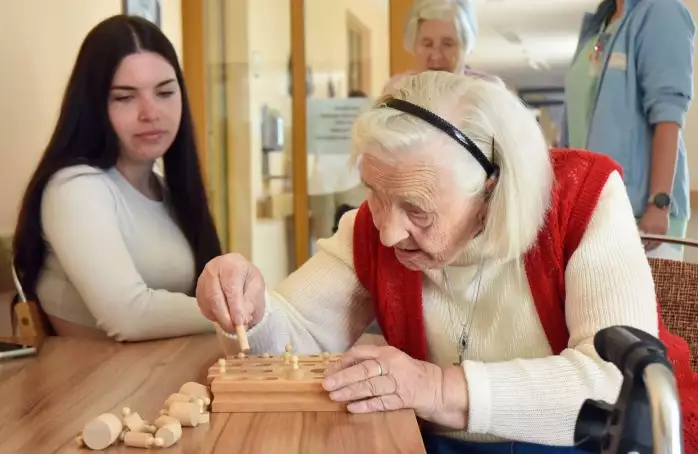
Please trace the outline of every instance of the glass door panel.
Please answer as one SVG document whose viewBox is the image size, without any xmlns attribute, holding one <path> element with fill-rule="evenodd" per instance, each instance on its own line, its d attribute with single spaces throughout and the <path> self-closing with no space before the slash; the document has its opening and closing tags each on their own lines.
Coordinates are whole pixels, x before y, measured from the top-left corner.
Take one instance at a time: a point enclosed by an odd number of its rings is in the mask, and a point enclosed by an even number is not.
<svg viewBox="0 0 698 454">
<path fill-rule="evenodd" d="M 389 80 L 389 0 L 305 0 L 305 54 L 309 77 L 307 104 L 307 156 L 308 200 L 310 212 L 310 241 L 312 253 L 317 239 L 330 237 L 337 226 L 337 219 L 347 210 L 358 207 L 365 199 L 366 191 L 360 182 L 358 171 L 349 165 L 351 146 L 351 128 L 356 117 L 363 109 L 369 108 L 373 99 L 381 94 L 384 84 Z"/>
<path fill-rule="evenodd" d="M 206 121 L 207 147 L 206 162 L 211 202 L 219 232 L 227 250 L 240 253 L 255 263 L 262 271 L 271 286 L 288 275 L 293 267 L 293 199 L 291 143 L 292 121 L 289 61 L 291 56 L 290 0 L 205 0 Z"/>
</svg>

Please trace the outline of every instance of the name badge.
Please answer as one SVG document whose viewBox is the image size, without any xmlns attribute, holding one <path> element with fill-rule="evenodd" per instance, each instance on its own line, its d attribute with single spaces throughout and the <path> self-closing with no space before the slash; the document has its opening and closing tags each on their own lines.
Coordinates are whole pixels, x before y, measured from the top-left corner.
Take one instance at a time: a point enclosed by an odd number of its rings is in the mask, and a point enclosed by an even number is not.
<svg viewBox="0 0 698 454">
<path fill-rule="evenodd" d="M 614 69 L 623 71 L 627 70 L 627 54 L 618 52 L 613 52 L 609 58 L 608 67 L 610 69 Z"/>
</svg>

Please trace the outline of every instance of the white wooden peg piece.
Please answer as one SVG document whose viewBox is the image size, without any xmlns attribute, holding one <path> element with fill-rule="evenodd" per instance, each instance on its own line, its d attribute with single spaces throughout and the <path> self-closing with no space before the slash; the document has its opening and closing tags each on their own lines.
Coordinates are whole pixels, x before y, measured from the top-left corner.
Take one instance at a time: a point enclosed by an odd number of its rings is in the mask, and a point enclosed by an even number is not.
<svg viewBox="0 0 698 454">
<path fill-rule="evenodd" d="M 182 433 L 182 427 L 178 420 L 176 423 L 164 425 L 165 426 L 160 427 L 156 433 L 155 437 L 163 441 L 163 447 L 170 447 L 180 440 Z"/>
<path fill-rule="evenodd" d="M 122 421 L 116 416 L 110 413 L 105 413 L 89 421 L 84 427 L 80 439 L 83 444 L 89 448 L 95 450 L 102 450 L 112 445 L 118 438 L 123 428 Z"/>
<path fill-rule="evenodd" d="M 137 432 L 149 433 L 151 434 L 155 433 L 156 429 L 154 426 L 150 425 L 140 417 L 140 415 L 136 412 L 132 412 L 130 408 L 124 407 L 122 410 L 123 419 L 123 423 L 130 431 Z"/>
<path fill-rule="evenodd" d="M 164 443 L 162 439 L 156 438 L 153 434 L 147 433 L 129 431 L 125 434 L 123 442 L 126 446 L 133 447 L 145 448 L 156 447 L 163 447 Z"/>
</svg>

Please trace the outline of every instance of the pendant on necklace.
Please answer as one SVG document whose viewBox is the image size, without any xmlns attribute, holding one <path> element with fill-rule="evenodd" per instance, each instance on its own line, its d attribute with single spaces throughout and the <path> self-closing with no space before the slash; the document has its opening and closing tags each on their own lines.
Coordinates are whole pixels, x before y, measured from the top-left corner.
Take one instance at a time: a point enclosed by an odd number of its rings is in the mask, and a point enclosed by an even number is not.
<svg viewBox="0 0 698 454">
<path fill-rule="evenodd" d="M 465 358 L 465 351 L 467 350 L 468 346 L 468 337 L 466 333 L 464 332 L 461 336 L 459 340 L 459 345 L 458 352 L 459 362 L 455 365 L 461 365 L 463 362 Z"/>
</svg>

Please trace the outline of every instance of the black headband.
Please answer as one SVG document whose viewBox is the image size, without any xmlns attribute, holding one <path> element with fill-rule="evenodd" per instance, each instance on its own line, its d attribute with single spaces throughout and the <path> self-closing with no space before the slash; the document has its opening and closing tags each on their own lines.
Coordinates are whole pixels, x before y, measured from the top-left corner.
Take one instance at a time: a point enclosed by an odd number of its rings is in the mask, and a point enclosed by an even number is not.
<svg viewBox="0 0 698 454">
<path fill-rule="evenodd" d="M 488 178 L 493 176 L 497 177 L 499 173 L 499 167 L 495 164 L 489 161 L 485 155 L 477 145 L 457 128 L 436 114 L 417 105 L 404 100 L 394 98 L 390 98 L 378 106 L 380 107 L 388 107 L 416 116 L 440 130 L 452 138 L 467 150 L 478 162 L 482 166 L 486 173 Z"/>
</svg>

